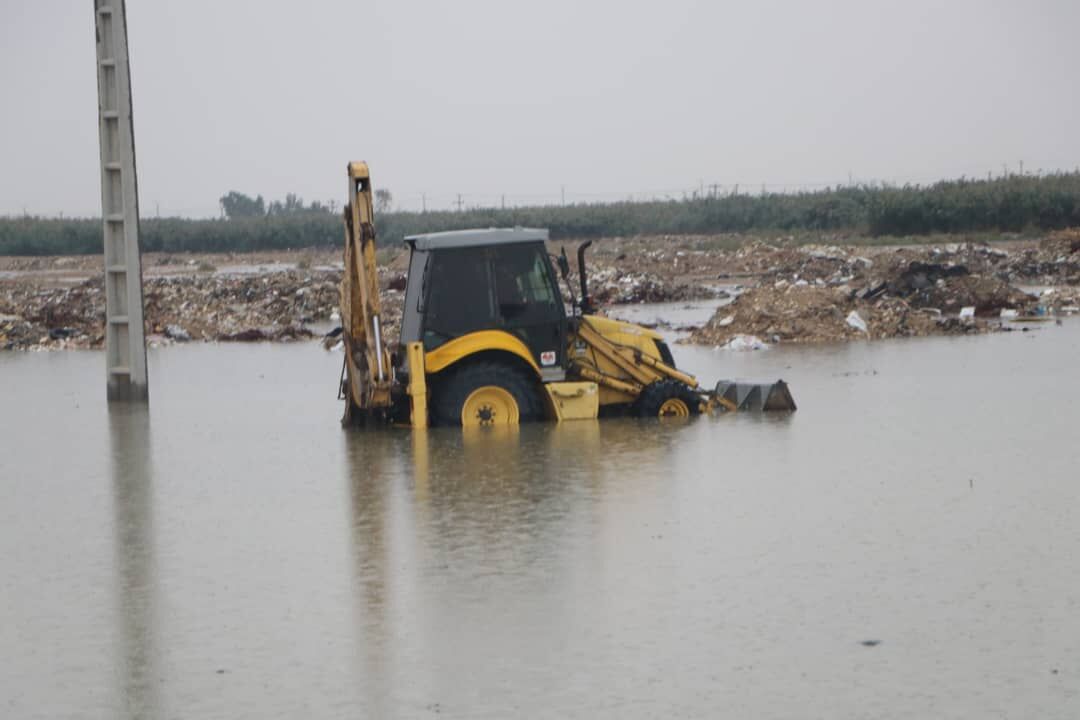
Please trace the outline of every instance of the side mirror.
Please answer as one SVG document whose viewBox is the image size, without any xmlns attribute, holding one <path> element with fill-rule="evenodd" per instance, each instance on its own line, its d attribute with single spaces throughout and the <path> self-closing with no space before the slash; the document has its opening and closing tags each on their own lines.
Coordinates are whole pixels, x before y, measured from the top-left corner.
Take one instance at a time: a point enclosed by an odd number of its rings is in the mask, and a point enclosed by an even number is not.
<svg viewBox="0 0 1080 720">
<path fill-rule="evenodd" d="M 561 247 L 561 255 L 557 259 L 557 263 L 563 279 L 567 280 L 570 270 L 570 265 L 565 251 L 565 247 Z"/>
</svg>

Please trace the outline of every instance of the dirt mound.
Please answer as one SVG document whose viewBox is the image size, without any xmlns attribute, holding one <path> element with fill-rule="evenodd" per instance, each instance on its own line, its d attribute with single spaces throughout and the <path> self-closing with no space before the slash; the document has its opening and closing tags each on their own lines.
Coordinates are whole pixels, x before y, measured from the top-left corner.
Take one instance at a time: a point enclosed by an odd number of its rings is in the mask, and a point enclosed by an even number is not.
<svg viewBox="0 0 1080 720">
<path fill-rule="evenodd" d="M 690 334 L 690 343 L 723 345 L 740 335 L 754 335 L 768 342 L 821 342 L 868 338 L 882 338 L 982 332 L 995 329 L 999 324 L 985 316 L 963 319 L 945 313 L 941 308 L 977 307 L 976 314 L 996 317 L 1002 307 L 1027 307 L 1036 301 L 997 280 L 962 275 L 954 277 L 947 286 L 935 284 L 912 293 L 906 298 L 882 293 L 871 299 L 862 299 L 851 289 L 781 283 L 772 286 L 750 289 L 742 294 L 730 305 L 719 308 L 706 325 Z"/>
<path fill-rule="evenodd" d="M 691 338 L 694 343 L 724 344 L 738 335 L 755 335 L 769 342 L 788 341 L 819 341 L 847 336 L 849 327 L 845 322 L 849 300 L 847 294 L 836 289 L 811 286 L 786 286 L 779 288 L 772 287 L 751 289 L 742 294 L 729 306 L 720 308 L 711 320 L 702 328 L 694 332 Z"/>
<path fill-rule="evenodd" d="M 1039 250 L 1051 254 L 1057 258 L 1080 253 L 1080 228 L 1069 228 L 1058 231 L 1054 231 L 1040 241 Z"/>
<path fill-rule="evenodd" d="M 812 245 L 795 248 L 764 248 L 757 245 L 755 252 L 772 264 L 763 276 L 761 286 L 746 291 L 729 306 L 719 309 L 707 325 L 691 334 L 691 343 L 725 344 L 738 335 L 755 335 L 769 342 L 821 342 L 866 337 L 876 338 L 974 332 L 996 329 L 1001 310 L 1012 310 L 1021 315 L 1036 313 L 1039 300 L 1008 283 L 1016 256 L 1006 250 L 975 243 L 957 243 L 937 246 L 874 249 Z M 1071 236 L 1056 240 L 1058 251 Z M 1026 253 L 1050 252 L 1027 247 Z M 961 320 L 960 313 L 975 315 Z M 1069 302 L 1062 294 L 1059 305 Z"/>
</svg>

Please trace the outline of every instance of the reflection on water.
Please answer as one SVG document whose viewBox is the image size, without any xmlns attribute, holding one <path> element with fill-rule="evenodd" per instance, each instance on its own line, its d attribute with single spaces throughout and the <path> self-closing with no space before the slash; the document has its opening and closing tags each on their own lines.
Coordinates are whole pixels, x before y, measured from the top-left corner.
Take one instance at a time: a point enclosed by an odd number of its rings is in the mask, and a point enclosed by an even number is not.
<svg viewBox="0 0 1080 720">
<path fill-rule="evenodd" d="M 496 689 L 506 668 L 529 666 L 536 657 L 554 651 L 547 641 L 565 636 L 580 589 L 582 564 L 605 563 L 604 552 L 579 554 L 580 539 L 603 532 L 607 484 L 621 482 L 641 462 L 662 463 L 683 423 L 652 423 L 644 434 L 641 422 L 614 420 L 462 431 L 436 428 L 417 432 L 346 430 L 345 440 L 350 482 L 351 525 L 357 607 L 355 622 L 359 654 L 358 672 L 374 716 L 384 716 L 401 707 L 449 709 Z M 418 670 L 428 688 L 426 697 L 416 698 L 403 677 L 415 678 Z M 566 602 L 535 616 L 542 597 L 565 596 Z M 482 682 L 468 671 L 471 657 L 493 672 Z M 539 678 L 537 688 L 521 696 L 536 702 L 550 689 Z M 482 716 L 484 704 L 473 707 Z M 497 714 L 498 701 L 488 709 Z"/>
<path fill-rule="evenodd" d="M 154 489 L 151 468 L 148 409 L 140 404 L 110 406 L 108 416 L 112 476 L 113 520 L 115 547 L 115 601 L 120 650 L 115 657 L 124 717 L 135 718 L 159 717 L 157 692 L 159 670 L 157 640 L 158 581 L 156 575 L 154 515 Z"/>
<path fill-rule="evenodd" d="M 627 419 L 531 425 L 503 433 L 431 430 L 342 431 L 334 391 L 341 358 L 306 346 L 180 346 L 150 353 L 153 406 L 105 408 L 100 353 L 0 356 L 5 403 L 0 408 L 0 491 L 0 717 L 460 717 L 1029 717 L 1071 717 L 1080 700 L 1076 638 L 1080 632 L 1080 499 L 1077 444 L 1080 324 L 1049 332 L 732 353 L 676 346 L 677 361 L 701 377 L 784 377 L 801 406 L 793 415 L 724 415 L 670 422 Z M 1025 394 L 1003 406 L 1001 391 L 1020 377 Z"/>
<path fill-rule="evenodd" d="M 389 443 L 367 444 L 356 441 L 349 441 L 346 450 L 349 483 L 352 539 L 351 548 L 355 557 L 356 597 L 354 625 L 357 632 L 356 642 L 360 657 L 359 672 L 371 689 L 370 702 L 373 717 L 389 717 L 393 706 L 386 700 L 394 676 L 386 671 L 393 668 L 393 632 L 388 611 L 393 601 L 387 596 L 391 591 L 388 573 L 388 478 L 394 476 L 385 466 L 395 460 L 385 451 L 392 447 Z"/>
</svg>

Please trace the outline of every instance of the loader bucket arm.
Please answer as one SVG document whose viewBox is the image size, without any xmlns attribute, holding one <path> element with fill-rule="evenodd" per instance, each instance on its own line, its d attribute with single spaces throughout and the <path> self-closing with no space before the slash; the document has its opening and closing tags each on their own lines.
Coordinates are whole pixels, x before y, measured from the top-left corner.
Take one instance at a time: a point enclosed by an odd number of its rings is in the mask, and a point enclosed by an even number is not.
<svg viewBox="0 0 1080 720">
<path fill-rule="evenodd" d="M 591 324 L 588 318 L 582 318 L 576 330 L 576 336 L 622 374 L 618 376 L 579 362 L 574 364 L 574 371 L 582 377 L 627 395 L 638 396 L 651 384 L 663 380 L 673 380 L 681 383 L 701 397 L 703 410 L 723 409 L 729 411 L 795 411 L 796 405 L 786 383 L 781 380 L 772 382 L 750 381 L 720 381 L 713 390 L 702 388 L 695 377 L 683 372 L 637 348 L 619 344 L 608 339 Z"/>
<path fill-rule="evenodd" d="M 357 409 L 368 411 L 390 407 L 392 374 L 390 357 L 380 323 L 381 308 L 375 255 L 376 243 L 371 182 L 367 163 L 353 162 L 348 164 L 348 204 L 344 211 L 345 236 L 344 265 L 340 303 L 345 351 L 345 368 L 346 422 Z"/>
</svg>

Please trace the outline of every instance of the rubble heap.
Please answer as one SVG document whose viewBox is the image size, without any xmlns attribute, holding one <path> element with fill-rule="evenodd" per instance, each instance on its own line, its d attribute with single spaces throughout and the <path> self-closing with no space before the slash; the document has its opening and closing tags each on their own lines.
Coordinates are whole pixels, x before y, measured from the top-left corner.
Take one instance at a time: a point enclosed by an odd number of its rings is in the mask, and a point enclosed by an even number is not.
<svg viewBox="0 0 1080 720">
<path fill-rule="evenodd" d="M 1033 316 L 1077 312 L 1080 307 L 1080 228 L 1054 232 L 1037 242 L 1010 239 L 993 245 L 971 242 L 896 247 L 841 244 L 846 237 L 817 235 L 818 244 L 800 244 L 791 236 L 768 242 L 742 236 L 711 236 L 610 238 L 597 241 L 588 265 L 590 294 L 598 305 L 695 300 L 723 297 L 739 282 L 749 288 L 691 336 L 691 341 L 719 345 L 738 335 L 756 335 L 767 341 L 818 341 L 994 330 L 1001 315 Z M 149 253 L 144 258 L 146 317 L 149 342 L 292 340 L 320 334 L 338 322 L 340 250 L 198 255 Z M 101 256 L 48 258 L 0 258 L 0 349 L 101 348 L 105 310 Z M 379 261 L 383 327 L 392 338 L 400 321 L 408 253 L 402 248 L 382 248 Z M 579 288 L 575 273 L 570 285 Z M 561 241 L 548 249 L 560 251 Z"/>
<path fill-rule="evenodd" d="M 742 293 L 731 305 L 720 308 L 707 324 L 691 333 L 690 342 L 723 345 L 740 335 L 756 335 L 768 342 L 820 342 L 866 337 L 876 338 L 987 331 L 998 328 L 1003 309 L 1020 315 L 1036 313 L 1040 300 L 1006 282 L 1009 253 L 982 245 L 965 244 L 943 248 L 905 248 L 864 257 L 851 248 L 807 247 L 791 250 L 782 255 L 783 265 L 770 268 L 764 276 L 777 279 Z"/>
<path fill-rule="evenodd" d="M 158 343 L 194 340 L 244 341 L 261 340 L 283 341 L 313 337 L 309 324 L 329 319 L 338 302 L 340 273 L 289 271 L 257 275 L 198 275 L 151 277 L 144 282 L 145 319 L 150 341 Z M 0 348 L 98 348 L 104 344 L 105 293 L 103 280 L 99 275 L 67 288 L 40 289 L 25 285 L 0 286 Z"/>
<path fill-rule="evenodd" d="M 871 338 L 926 336 L 937 334 L 984 332 L 995 324 L 985 318 L 960 319 L 923 307 L 899 297 L 882 295 L 873 300 L 861 300 L 848 290 L 812 285 L 801 286 L 788 284 L 779 288 L 771 287 L 754 288 L 743 293 L 730 305 L 720 308 L 704 326 L 693 331 L 689 341 L 702 344 L 725 345 L 740 336 L 755 336 L 767 342 L 819 342 Z"/>
<path fill-rule="evenodd" d="M 589 290 L 592 300 L 600 305 L 679 301 L 717 297 L 717 290 L 701 284 L 689 283 L 672 283 L 656 273 L 639 271 L 624 271 L 615 266 L 596 269 L 587 269 Z"/>
</svg>

